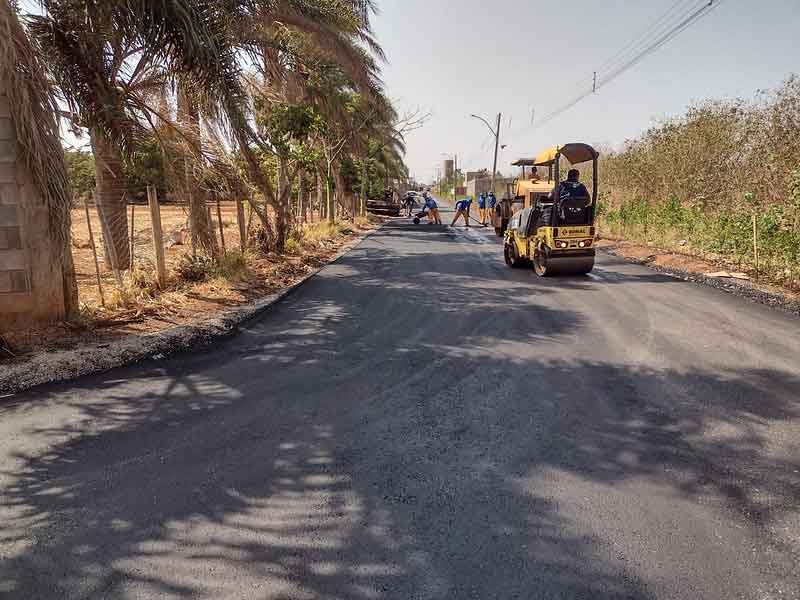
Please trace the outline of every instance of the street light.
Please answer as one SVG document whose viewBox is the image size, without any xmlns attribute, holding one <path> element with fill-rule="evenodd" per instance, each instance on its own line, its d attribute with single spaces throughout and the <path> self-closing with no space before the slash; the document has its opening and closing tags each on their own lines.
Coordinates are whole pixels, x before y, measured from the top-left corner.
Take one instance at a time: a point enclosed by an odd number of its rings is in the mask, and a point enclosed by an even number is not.
<svg viewBox="0 0 800 600">
<path fill-rule="evenodd" d="M 495 143 L 493 165 L 491 181 L 491 191 L 494 192 L 495 190 L 497 164 L 501 118 L 501 113 L 498 113 L 497 118 L 496 128 L 492 128 L 488 121 L 479 115 L 471 114 L 470 116 L 483 122 L 491 132 L 495 139 Z"/>
</svg>

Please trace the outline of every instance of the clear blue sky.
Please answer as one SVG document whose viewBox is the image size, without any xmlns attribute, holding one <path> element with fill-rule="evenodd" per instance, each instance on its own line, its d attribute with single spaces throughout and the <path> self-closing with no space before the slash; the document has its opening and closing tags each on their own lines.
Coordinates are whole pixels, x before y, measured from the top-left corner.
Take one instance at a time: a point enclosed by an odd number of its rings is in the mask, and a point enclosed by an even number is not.
<svg viewBox="0 0 800 600">
<path fill-rule="evenodd" d="M 505 130 L 514 132 L 529 124 L 532 107 L 541 116 L 562 104 L 577 82 L 591 80 L 593 70 L 638 35 L 669 8 L 674 0 L 497 0 L 381 0 L 381 13 L 375 20 L 376 33 L 389 58 L 383 71 L 388 93 L 403 108 L 421 107 L 434 113 L 424 128 L 409 135 L 407 162 L 420 180 L 430 180 L 443 152 L 457 152 L 466 169 L 491 167 L 491 136 L 483 124 L 467 116 L 473 112 L 489 118 L 502 111 Z M 776 87 L 793 72 L 800 74 L 800 0 L 724 0 L 720 6 L 652 55 L 549 124 L 504 141 L 510 145 L 501 154 L 498 169 L 510 172 L 509 164 L 515 157 L 531 155 L 550 145 L 577 140 L 616 146 L 647 128 L 654 120 L 680 114 L 693 101 L 708 98 L 752 97 L 757 90 Z"/>
</svg>

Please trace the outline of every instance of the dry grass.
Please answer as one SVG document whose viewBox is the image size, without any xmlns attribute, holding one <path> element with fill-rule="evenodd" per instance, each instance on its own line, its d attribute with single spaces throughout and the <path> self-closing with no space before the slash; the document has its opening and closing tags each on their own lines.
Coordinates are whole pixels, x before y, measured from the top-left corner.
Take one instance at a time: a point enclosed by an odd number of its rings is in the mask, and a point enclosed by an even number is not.
<svg viewBox="0 0 800 600">
<path fill-rule="evenodd" d="M 735 264 L 737 269 L 759 275 L 783 286 L 800 291 L 800 134 L 800 78 L 791 77 L 777 90 L 763 93 L 753 100 L 709 101 L 692 106 L 685 115 L 660 123 L 628 143 L 620 152 L 605 154 L 601 162 L 601 201 L 598 210 L 598 223 L 603 233 L 643 243 L 652 243 L 715 261 L 724 260 Z M 758 262 L 753 243 L 753 219 L 758 239 Z"/>
</svg>

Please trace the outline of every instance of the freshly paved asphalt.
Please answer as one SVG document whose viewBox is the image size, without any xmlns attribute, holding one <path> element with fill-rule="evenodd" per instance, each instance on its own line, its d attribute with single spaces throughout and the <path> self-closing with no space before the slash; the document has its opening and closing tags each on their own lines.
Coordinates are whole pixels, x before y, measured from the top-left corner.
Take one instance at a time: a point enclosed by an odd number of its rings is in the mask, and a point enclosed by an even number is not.
<svg viewBox="0 0 800 600">
<path fill-rule="evenodd" d="M 604 256 L 590 277 L 541 280 L 530 271 L 505 268 L 498 243 L 486 230 L 444 229 L 400 221 L 389 224 L 234 337 L 208 351 L 126 368 L 0 401 L 0 596 L 11 598 L 505 599 L 552 598 L 774 599 L 800 597 L 800 319 L 710 288 L 683 282 Z"/>
</svg>

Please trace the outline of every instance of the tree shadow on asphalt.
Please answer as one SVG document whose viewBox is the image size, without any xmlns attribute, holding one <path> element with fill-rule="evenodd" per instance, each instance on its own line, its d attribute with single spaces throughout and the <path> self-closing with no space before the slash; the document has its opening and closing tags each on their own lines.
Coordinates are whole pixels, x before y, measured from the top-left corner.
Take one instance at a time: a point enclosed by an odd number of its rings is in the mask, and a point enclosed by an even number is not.
<svg viewBox="0 0 800 600">
<path fill-rule="evenodd" d="M 676 499 L 717 501 L 739 513 L 743 527 L 760 531 L 793 511 L 800 496 L 800 464 L 771 453 L 769 426 L 800 418 L 797 375 L 770 369 L 721 372 L 645 368 L 602 361 L 515 358 L 515 344 L 557 344 L 585 326 L 579 314 L 539 304 L 535 297 L 507 306 L 508 290 L 527 286 L 514 276 L 495 286 L 489 272 L 478 287 L 469 277 L 475 258 L 452 254 L 446 278 L 425 272 L 424 252 L 403 259 L 420 265 L 412 282 L 390 255 L 376 268 L 377 249 L 368 247 L 342 261 L 281 306 L 214 350 L 88 378 L 48 392 L 46 401 L 71 407 L 73 426 L 33 426 L 26 433 L 43 441 L 45 451 L 16 454 L 0 497 L 3 520 L 2 545 L 13 549 L 0 566 L 0 592 L 15 598 L 159 597 L 358 598 L 656 598 L 650 583 L 607 551 L 606 541 L 577 527 L 543 491 L 520 482 L 551 469 L 589 482 L 614 485 L 638 479 L 658 482 Z M 441 320 L 447 342 L 416 326 L 418 319 Z M 382 307 L 381 323 L 360 318 Z M 500 306 L 507 315 L 499 321 L 490 309 Z"/>
</svg>

